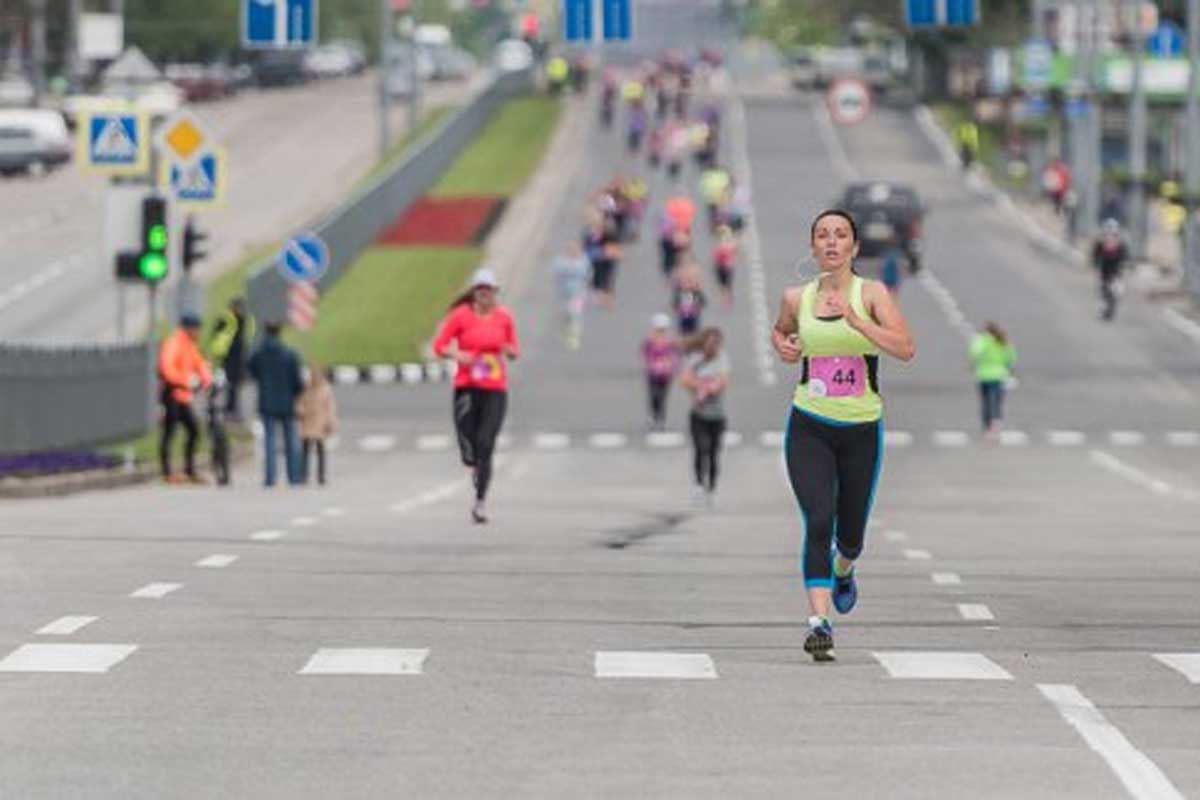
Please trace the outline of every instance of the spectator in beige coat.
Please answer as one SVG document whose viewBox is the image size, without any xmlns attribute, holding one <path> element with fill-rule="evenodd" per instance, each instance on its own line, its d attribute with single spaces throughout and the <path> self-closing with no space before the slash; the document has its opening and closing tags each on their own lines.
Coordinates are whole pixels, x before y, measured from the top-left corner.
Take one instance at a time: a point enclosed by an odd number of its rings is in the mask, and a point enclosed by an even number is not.
<svg viewBox="0 0 1200 800">
<path fill-rule="evenodd" d="M 326 453 L 325 440 L 335 433 L 337 422 L 336 402 L 332 386 L 324 372 L 318 365 L 313 364 L 309 366 L 305 390 L 297 399 L 295 408 L 302 441 L 302 481 L 308 483 L 310 454 L 315 450 L 317 465 L 317 480 L 320 485 L 326 484 Z"/>
</svg>

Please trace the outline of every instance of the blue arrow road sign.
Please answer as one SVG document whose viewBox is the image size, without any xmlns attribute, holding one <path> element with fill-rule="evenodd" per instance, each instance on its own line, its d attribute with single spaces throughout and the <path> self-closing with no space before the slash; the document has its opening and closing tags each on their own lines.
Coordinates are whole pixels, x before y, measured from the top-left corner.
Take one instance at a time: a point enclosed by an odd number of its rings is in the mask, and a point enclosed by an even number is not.
<svg viewBox="0 0 1200 800">
<path fill-rule="evenodd" d="M 632 0 L 603 0 L 603 33 L 605 41 L 624 41 L 632 38 Z"/>
<path fill-rule="evenodd" d="M 1185 33 L 1179 26 L 1165 20 L 1155 30 L 1147 41 L 1147 51 L 1156 58 L 1169 58 L 1181 56 L 1185 47 Z"/>
<path fill-rule="evenodd" d="M 905 21 L 910 28 L 922 28 L 948 26 L 953 27 L 972 26 L 978 24 L 980 17 L 978 0 L 905 0 Z"/>
<path fill-rule="evenodd" d="M 564 38 L 568 41 L 591 41 L 594 35 L 593 0 L 563 0 Z"/>
<path fill-rule="evenodd" d="M 277 268 L 284 278 L 291 282 L 318 282 L 329 267 L 330 257 L 328 248 L 322 239 L 314 233 L 306 233 L 294 237 L 287 242 L 276 260 Z"/>
<path fill-rule="evenodd" d="M 907 25 L 913 28 L 934 26 L 939 24 L 937 13 L 937 0 L 905 0 L 905 17 Z"/>
<path fill-rule="evenodd" d="M 978 0 L 946 0 L 946 15 L 945 24 L 952 26 L 974 26 L 978 21 Z"/>
<path fill-rule="evenodd" d="M 303 47 L 315 43 L 317 35 L 316 24 L 318 11 L 317 0 L 242 0 L 243 46 L 250 48 L 272 48 Z"/>
</svg>

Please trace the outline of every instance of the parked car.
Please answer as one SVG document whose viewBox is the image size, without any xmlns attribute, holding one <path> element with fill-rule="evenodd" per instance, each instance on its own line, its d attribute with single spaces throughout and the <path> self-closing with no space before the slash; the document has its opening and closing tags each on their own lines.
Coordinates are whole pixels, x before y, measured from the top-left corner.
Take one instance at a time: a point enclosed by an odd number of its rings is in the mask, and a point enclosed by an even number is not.
<svg viewBox="0 0 1200 800">
<path fill-rule="evenodd" d="M 365 48 L 361 42 L 353 39 L 340 39 L 329 42 L 330 45 L 341 47 L 351 57 L 351 74 L 357 75 L 362 73 L 366 69 L 368 62 Z"/>
<path fill-rule="evenodd" d="M 432 79 L 436 70 L 436 65 L 433 58 L 426 48 L 418 46 L 415 50 L 410 46 L 405 44 L 396 46 L 390 51 L 388 59 L 389 65 L 389 71 L 396 70 L 411 70 L 414 51 L 417 62 L 417 75 L 420 80 L 425 81 Z"/>
<path fill-rule="evenodd" d="M 166 66 L 164 72 L 166 78 L 183 92 L 186 102 L 202 102 L 223 98 L 228 92 L 228 86 L 219 73 L 200 63 L 175 63 Z"/>
<path fill-rule="evenodd" d="M 309 77 L 320 78 L 334 78 L 348 76 L 354 74 L 356 66 L 354 54 L 345 47 L 335 44 L 326 44 L 314 48 L 307 52 L 304 58 L 304 68 Z"/>
<path fill-rule="evenodd" d="M 258 53 L 253 63 L 254 78 L 257 85 L 263 87 L 300 85 L 305 82 L 307 77 L 304 67 L 304 52 L 296 50 L 265 50 Z"/>
<path fill-rule="evenodd" d="M 434 65 L 433 79 L 441 81 L 456 81 L 467 80 L 477 67 L 477 61 L 471 54 L 460 48 L 451 45 L 425 48 L 431 57 Z"/>
<path fill-rule="evenodd" d="M 799 89 L 811 89 L 816 86 L 819 76 L 818 66 L 812 54 L 806 50 L 796 50 L 789 54 L 787 59 L 789 78 L 793 87 Z"/>
<path fill-rule="evenodd" d="M 533 51 L 525 41 L 517 39 L 508 39 L 500 42 L 494 52 L 494 64 L 500 70 L 506 72 L 512 72 L 524 70 L 532 67 L 534 60 Z"/>
<path fill-rule="evenodd" d="M 32 83 L 23 77 L 15 75 L 0 79 L 0 107 L 29 107 L 34 103 L 35 91 Z"/>
<path fill-rule="evenodd" d="M 72 139 L 62 115 L 55 111 L 40 109 L 0 110 L 0 173 L 7 175 L 24 172 L 37 176 L 54 167 L 70 161 L 72 150 Z"/>
<path fill-rule="evenodd" d="M 876 181 L 855 183 L 848 185 L 838 205 L 850 213 L 858 227 L 861 257 L 881 256 L 893 241 L 904 251 L 912 272 L 919 271 L 925 209 L 915 189 L 904 184 Z"/>
</svg>

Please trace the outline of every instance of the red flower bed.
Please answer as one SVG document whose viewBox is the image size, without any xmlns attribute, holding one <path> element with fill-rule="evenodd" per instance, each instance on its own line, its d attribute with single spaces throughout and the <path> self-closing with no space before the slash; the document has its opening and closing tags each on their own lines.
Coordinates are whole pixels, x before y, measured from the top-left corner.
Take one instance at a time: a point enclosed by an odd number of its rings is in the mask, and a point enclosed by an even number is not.
<svg viewBox="0 0 1200 800">
<path fill-rule="evenodd" d="M 407 209 L 395 223 L 383 232 L 377 241 L 380 246 L 470 246 L 478 243 L 486 234 L 503 208 L 504 198 L 481 197 L 430 198 L 425 196 Z"/>
</svg>

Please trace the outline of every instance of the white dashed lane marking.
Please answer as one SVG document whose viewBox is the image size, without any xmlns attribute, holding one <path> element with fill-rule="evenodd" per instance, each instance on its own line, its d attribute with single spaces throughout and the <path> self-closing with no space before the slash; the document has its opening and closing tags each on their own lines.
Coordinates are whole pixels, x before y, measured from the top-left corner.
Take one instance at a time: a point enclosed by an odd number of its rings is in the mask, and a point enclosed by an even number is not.
<svg viewBox="0 0 1200 800">
<path fill-rule="evenodd" d="M 965 447 L 970 444 L 970 437 L 966 432 L 960 431 L 935 431 L 933 435 L 933 440 L 935 445 L 941 447 Z"/>
<path fill-rule="evenodd" d="M 556 450 L 565 449 L 570 446 L 571 440 L 568 434 L 547 432 L 535 434 L 533 438 L 533 446 L 538 449 Z"/>
<path fill-rule="evenodd" d="M 212 568 L 217 569 L 226 567 L 238 560 L 238 556 L 229 554 L 214 554 L 201 559 L 195 563 L 195 566 L 203 568 Z"/>
<path fill-rule="evenodd" d="M 676 448 L 684 446 L 686 442 L 686 438 L 681 432 L 653 432 L 646 435 L 646 446 L 656 449 L 665 448 Z"/>
<path fill-rule="evenodd" d="M 448 450 L 452 444 L 449 435 L 437 435 L 423 435 L 418 437 L 416 441 L 416 446 L 418 450 L 426 452 Z"/>
<path fill-rule="evenodd" d="M 931 574 L 931 579 L 935 585 L 949 586 L 962 584 L 962 579 L 958 574 L 950 572 L 935 572 Z"/>
<path fill-rule="evenodd" d="M 1132 796 L 1141 800 L 1183 800 L 1183 796 L 1151 759 L 1134 747 L 1126 737 L 1102 715 L 1092 702 L 1073 685 L 1039 684 L 1038 689 L 1044 697 L 1052 703 L 1066 722 L 1077 731 L 1091 749 L 1101 756 Z"/>
<path fill-rule="evenodd" d="M 716 668 L 710 656 L 700 653 L 634 652 L 626 651 L 600 651 L 595 653 L 594 668 L 596 678 L 619 678 L 714 679 L 718 677 Z"/>
<path fill-rule="evenodd" d="M 171 593 L 183 588 L 183 584 L 177 583 L 158 582 L 148 584 L 132 592 L 128 597 L 143 599 L 160 599 Z"/>
<path fill-rule="evenodd" d="M 932 559 L 932 555 L 929 551 L 921 549 L 903 549 L 903 554 L 906 559 L 927 561 Z"/>
<path fill-rule="evenodd" d="M 627 438 L 625 434 L 619 433 L 597 433 L 591 435 L 588 440 L 589 446 L 596 449 L 615 449 L 623 447 L 627 444 Z"/>
<path fill-rule="evenodd" d="M 250 540 L 265 542 L 276 541 L 282 538 L 287 534 L 283 531 L 277 530 L 263 530 L 255 532 L 250 535 Z"/>
<path fill-rule="evenodd" d="M 966 620 L 977 621 L 990 621 L 996 619 L 987 605 L 981 604 L 974 604 L 962 603 L 957 605 L 958 610 L 962 618 Z"/>
<path fill-rule="evenodd" d="M 361 437 L 358 441 L 359 449 L 365 452 L 383 452 L 391 449 L 396 445 L 396 440 L 394 436 L 382 434 L 375 434 Z"/>
<path fill-rule="evenodd" d="M 48 635 L 67 636 L 72 635 L 99 618 L 94 616 L 64 616 L 40 628 L 36 633 L 40 635 Z"/>
<path fill-rule="evenodd" d="M 1047 440 L 1052 446 L 1069 447 L 1075 447 L 1084 445 L 1087 439 L 1086 435 L 1081 431 L 1067 430 L 1052 430 L 1047 433 Z"/>
<path fill-rule="evenodd" d="M 424 665 L 429 653 L 429 649 L 347 648 L 324 648 L 317 651 L 298 672 L 302 675 L 338 675 L 413 676 L 422 674 Z"/>
<path fill-rule="evenodd" d="M 319 520 L 315 517 L 309 516 L 296 516 L 290 522 L 291 527 L 312 527 L 318 524 Z"/>
<path fill-rule="evenodd" d="M 908 534 L 902 531 L 896 530 L 886 530 L 883 535 L 887 541 L 896 543 L 908 541 Z"/>
</svg>

